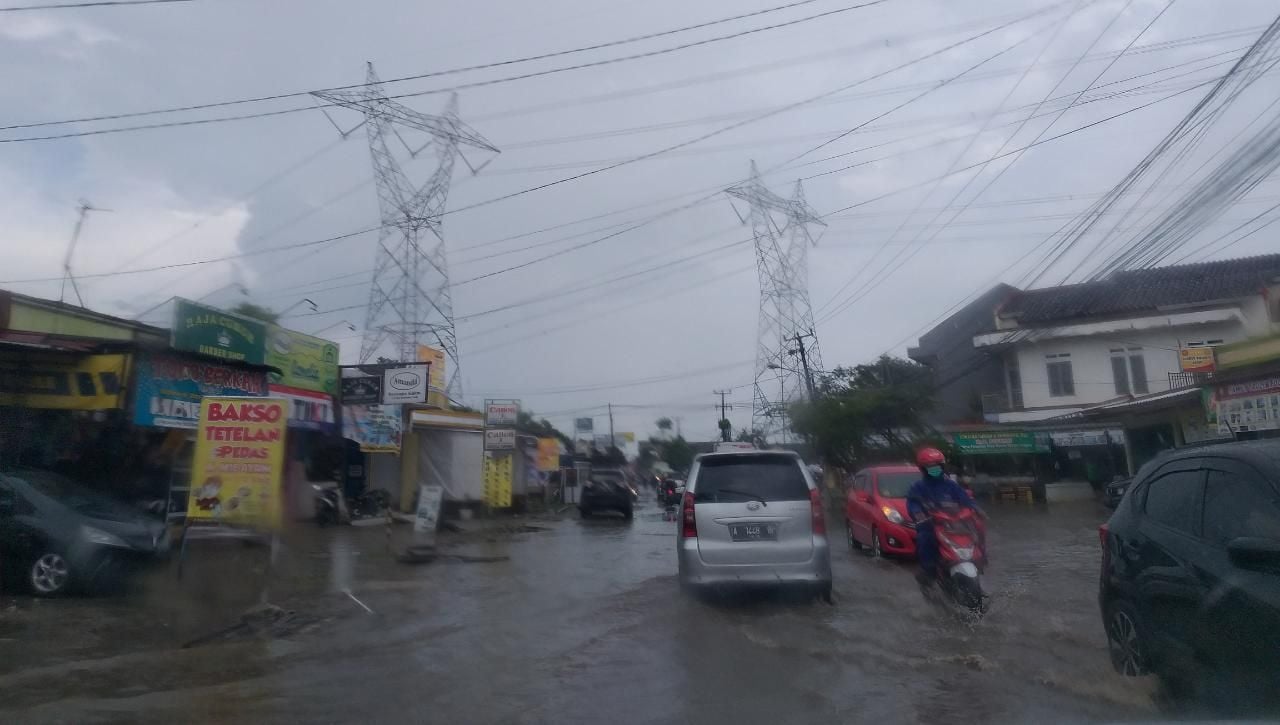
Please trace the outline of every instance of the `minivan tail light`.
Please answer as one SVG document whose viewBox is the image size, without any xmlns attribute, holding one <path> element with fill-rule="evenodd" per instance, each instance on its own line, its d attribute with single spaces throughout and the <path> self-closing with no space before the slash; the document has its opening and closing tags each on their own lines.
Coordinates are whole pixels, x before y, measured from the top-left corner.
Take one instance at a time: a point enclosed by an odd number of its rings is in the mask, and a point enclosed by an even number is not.
<svg viewBox="0 0 1280 725">
<path fill-rule="evenodd" d="M 694 502 L 694 494 L 691 492 L 685 492 L 682 504 L 682 538 L 696 538 L 697 536 Z"/>
<path fill-rule="evenodd" d="M 812 530 L 814 534 L 826 534 L 825 516 L 822 504 L 821 492 L 816 488 L 810 490 L 810 496 L 812 520 Z"/>
<path fill-rule="evenodd" d="M 1109 527 L 1108 523 L 1104 523 L 1098 527 L 1098 532 L 1100 544 L 1104 552 L 1108 549 Z"/>
</svg>

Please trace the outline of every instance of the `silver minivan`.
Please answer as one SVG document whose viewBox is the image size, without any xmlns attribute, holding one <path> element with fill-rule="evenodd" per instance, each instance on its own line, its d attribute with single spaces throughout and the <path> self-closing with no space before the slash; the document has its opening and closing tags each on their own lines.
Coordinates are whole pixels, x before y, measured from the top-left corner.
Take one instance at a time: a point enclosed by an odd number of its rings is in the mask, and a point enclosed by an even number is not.
<svg viewBox="0 0 1280 725">
<path fill-rule="evenodd" d="M 689 589 L 735 586 L 802 586 L 825 598 L 829 598 L 832 579 L 829 548 L 820 493 L 798 455 L 788 451 L 760 450 L 703 454 L 696 458 L 688 477 L 677 528 L 677 548 L 680 583 Z"/>
</svg>

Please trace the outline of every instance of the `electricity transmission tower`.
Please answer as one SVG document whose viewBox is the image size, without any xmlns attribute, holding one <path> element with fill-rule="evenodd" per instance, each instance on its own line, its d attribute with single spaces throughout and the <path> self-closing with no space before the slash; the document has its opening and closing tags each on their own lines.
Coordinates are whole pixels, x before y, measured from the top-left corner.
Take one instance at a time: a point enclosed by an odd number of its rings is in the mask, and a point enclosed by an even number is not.
<svg viewBox="0 0 1280 725">
<path fill-rule="evenodd" d="M 366 84 L 354 89 L 312 93 L 321 101 L 363 113 L 373 163 L 381 221 L 373 280 L 371 284 L 359 360 L 367 363 L 392 340 L 396 359 L 405 362 L 417 360 L 419 343 L 436 345 L 444 350 L 449 367 L 448 395 L 459 400 L 462 390 L 450 285 L 441 217 L 445 207 L 456 158 L 462 157 L 462 145 L 497 153 L 498 149 L 458 118 L 456 94 L 451 97 L 442 116 L 419 113 L 387 97 L 372 64 L 368 64 Z M 421 187 L 410 182 L 391 150 L 396 141 L 413 157 L 433 145 L 438 166 Z M 428 134 L 428 139 L 415 150 L 400 131 Z"/>
<path fill-rule="evenodd" d="M 775 194 L 762 183 L 756 165 L 752 161 L 750 180 L 725 190 L 729 195 L 750 204 L 749 215 L 739 218 L 753 227 L 759 282 L 759 309 L 752 426 L 768 434 L 787 433 L 790 429 L 788 404 L 807 397 L 807 379 L 798 362 L 797 340 L 811 339 L 811 343 L 804 350 L 808 364 L 820 370 L 821 364 L 808 288 L 807 256 L 809 246 L 815 243 L 809 231 L 809 224 L 826 225 L 806 203 L 801 184 L 797 182 L 793 197 L 788 199 Z"/>
</svg>

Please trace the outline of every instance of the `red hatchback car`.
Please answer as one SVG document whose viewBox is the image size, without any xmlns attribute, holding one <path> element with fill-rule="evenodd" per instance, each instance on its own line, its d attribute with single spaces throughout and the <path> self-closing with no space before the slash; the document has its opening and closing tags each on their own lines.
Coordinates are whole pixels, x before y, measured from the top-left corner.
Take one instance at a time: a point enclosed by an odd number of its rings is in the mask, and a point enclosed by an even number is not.
<svg viewBox="0 0 1280 725">
<path fill-rule="evenodd" d="M 845 518 L 850 549 L 869 549 L 874 556 L 885 554 L 910 557 L 916 553 L 914 528 L 908 525 L 910 520 L 905 502 L 910 486 L 922 477 L 916 466 L 904 463 L 872 466 L 856 472 L 846 501 Z"/>
</svg>

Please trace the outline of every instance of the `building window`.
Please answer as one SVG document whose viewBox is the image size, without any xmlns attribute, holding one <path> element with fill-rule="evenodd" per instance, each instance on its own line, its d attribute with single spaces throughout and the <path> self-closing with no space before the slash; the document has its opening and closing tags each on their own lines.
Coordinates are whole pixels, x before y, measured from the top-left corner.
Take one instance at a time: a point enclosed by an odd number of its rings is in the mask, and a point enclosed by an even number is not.
<svg viewBox="0 0 1280 725">
<path fill-rule="evenodd" d="M 1075 395 L 1074 382 L 1070 353 L 1046 354 L 1046 364 L 1049 386 L 1050 397 L 1062 397 Z"/>
<path fill-rule="evenodd" d="M 1022 410 L 1024 406 L 1022 386 L 1018 361 L 1016 354 L 1011 354 L 1005 360 L 1006 373 L 1009 395 L 1010 408 L 1013 410 Z"/>
<path fill-rule="evenodd" d="M 1115 391 L 1117 395 L 1146 394 L 1149 390 L 1146 376 L 1145 361 L 1141 347 L 1128 347 L 1110 349 Z"/>
</svg>

